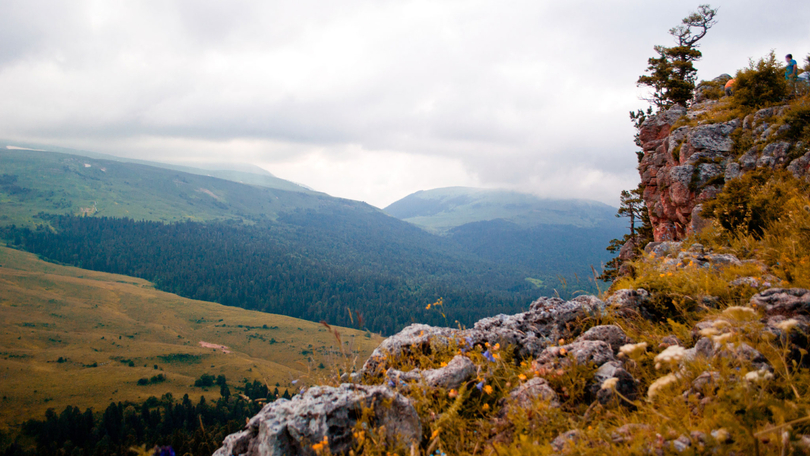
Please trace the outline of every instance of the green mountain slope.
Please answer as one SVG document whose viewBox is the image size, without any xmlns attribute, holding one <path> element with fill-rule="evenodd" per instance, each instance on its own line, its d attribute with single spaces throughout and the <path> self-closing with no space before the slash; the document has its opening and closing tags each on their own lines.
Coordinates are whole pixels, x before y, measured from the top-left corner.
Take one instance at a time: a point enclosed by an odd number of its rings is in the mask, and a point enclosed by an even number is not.
<svg viewBox="0 0 810 456">
<path fill-rule="evenodd" d="M 417 192 L 402 199 L 384 209 L 387 213 L 448 238 L 465 251 L 497 264 L 523 268 L 535 275 L 526 279 L 537 287 L 547 286 L 542 277 L 564 277 L 554 291 L 560 292 L 561 288 L 580 289 L 594 291 L 594 285 L 589 280 L 603 265 L 613 257 L 603 249 L 611 239 L 620 237 L 626 229 L 624 221 L 615 217 L 616 209 L 599 202 L 584 200 L 562 200 L 544 199 L 531 195 L 502 190 L 451 187 Z"/>
<path fill-rule="evenodd" d="M 0 224 L 30 224 L 39 213 L 52 214 L 97 215 L 162 221 L 167 222 L 189 220 L 205 221 L 218 220 L 258 221 L 276 219 L 279 213 L 300 209 L 316 209 L 326 206 L 344 205 L 365 212 L 378 211 L 362 203 L 334 198 L 314 192 L 286 191 L 265 186 L 245 185 L 219 178 L 140 164 L 90 158 L 81 156 L 50 152 L 0 149 L 0 203 L 3 207 Z M 267 179 L 264 175 L 249 174 L 258 180 Z"/>
<path fill-rule="evenodd" d="M 277 177 L 262 168 L 254 165 L 238 163 L 211 163 L 192 166 L 158 162 L 134 159 L 87 151 L 40 144 L 5 140 L 0 140 L 0 150 L 13 150 L 53 152 L 101 160 L 138 164 L 178 171 L 186 173 L 215 177 L 235 182 L 283 190 L 306 193 L 320 193 L 306 187 Z"/>
<path fill-rule="evenodd" d="M 613 223 L 616 209 L 602 203 L 586 200 L 566 200 L 544 199 L 532 195 L 503 190 L 460 187 L 450 187 L 416 192 L 386 207 L 385 212 L 433 232 L 445 233 L 451 229 L 469 223 L 496 220 L 504 220 L 525 229 L 542 225 L 567 225 L 585 228 L 591 228 Z"/>
</svg>

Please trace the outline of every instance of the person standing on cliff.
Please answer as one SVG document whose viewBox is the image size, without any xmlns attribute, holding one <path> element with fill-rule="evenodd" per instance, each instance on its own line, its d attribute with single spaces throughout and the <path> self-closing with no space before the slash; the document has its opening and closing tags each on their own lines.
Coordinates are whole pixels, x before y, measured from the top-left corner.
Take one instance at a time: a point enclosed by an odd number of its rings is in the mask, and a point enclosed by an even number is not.
<svg viewBox="0 0 810 456">
<path fill-rule="evenodd" d="M 798 65 L 796 61 L 791 54 L 787 54 L 785 57 L 787 64 L 785 71 L 785 79 L 788 84 L 789 89 L 790 93 L 789 97 L 791 98 L 796 95 L 796 86 L 795 82 L 797 78 L 798 72 Z"/>
<path fill-rule="evenodd" d="M 787 54 L 785 58 L 787 63 L 787 66 L 785 70 L 785 80 L 791 82 L 795 81 L 798 74 L 798 66 L 797 61 L 793 58 L 792 54 Z"/>
</svg>

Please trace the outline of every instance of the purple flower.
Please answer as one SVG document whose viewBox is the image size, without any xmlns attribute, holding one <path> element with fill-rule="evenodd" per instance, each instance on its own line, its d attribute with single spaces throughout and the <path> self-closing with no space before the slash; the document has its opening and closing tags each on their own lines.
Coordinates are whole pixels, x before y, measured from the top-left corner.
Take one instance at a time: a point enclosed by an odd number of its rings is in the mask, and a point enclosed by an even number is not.
<svg viewBox="0 0 810 456">
<path fill-rule="evenodd" d="M 483 355 L 487 360 L 491 362 L 495 362 L 495 359 L 488 349 L 487 351 L 484 352 Z"/>
<path fill-rule="evenodd" d="M 388 385 L 389 387 L 394 388 L 395 386 L 395 384 L 393 380 L 389 379 L 388 381 Z"/>
<path fill-rule="evenodd" d="M 476 384 L 476 387 L 479 391 L 482 390 L 485 383 L 485 380 L 482 380 L 482 381 Z"/>
</svg>

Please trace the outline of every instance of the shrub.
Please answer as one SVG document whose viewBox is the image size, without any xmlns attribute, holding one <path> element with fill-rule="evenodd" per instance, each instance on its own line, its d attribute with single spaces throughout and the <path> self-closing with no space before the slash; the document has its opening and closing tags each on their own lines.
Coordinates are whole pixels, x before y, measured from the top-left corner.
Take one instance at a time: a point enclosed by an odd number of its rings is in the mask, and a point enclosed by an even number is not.
<svg viewBox="0 0 810 456">
<path fill-rule="evenodd" d="M 779 219 L 783 212 L 783 208 L 785 204 L 797 190 L 807 190 L 807 185 L 796 179 L 786 171 L 774 171 L 767 169 L 757 169 L 727 183 L 722 191 L 716 198 L 705 203 L 702 214 L 704 217 L 716 219 L 723 229 L 736 235 L 751 235 L 758 238 L 762 236 L 767 225 Z"/>
<path fill-rule="evenodd" d="M 751 61 L 748 67 L 737 72 L 733 96 L 734 103 L 747 108 L 756 108 L 783 101 L 787 94 L 787 85 L 784 79 L 784 68 L 778 61 L 772 51 L 769 55 L 755 63 Z"/>
</svg>

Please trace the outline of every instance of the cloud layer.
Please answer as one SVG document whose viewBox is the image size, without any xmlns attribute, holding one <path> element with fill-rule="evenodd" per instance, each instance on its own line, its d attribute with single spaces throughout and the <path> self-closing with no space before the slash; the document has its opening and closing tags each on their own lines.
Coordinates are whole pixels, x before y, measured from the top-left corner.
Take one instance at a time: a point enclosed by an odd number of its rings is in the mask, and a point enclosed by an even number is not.
<svg viewBox="0 0 810 456">
<path fill-rule="evenodd" d="M 145 159 L 180 162 L 233 160 L 259 164 L 275 174 L 336 195 L 384 206 L 418 189 L 463 185 L 513 188 L 545 196 L 588 198 L 615 204 L 619 189 L 633 187 L 637 179 L 628 111 L 643 106 L 634 82 L 643 71 L 654 44 L 670 44 L 666 31 L 698 5 L 685 2 L 613 1 L 365 1 L 361 0 L 281 2 L 255 1 L 93 1 L 55 2 L 14 0 L 0 5 L 0 137 L 47 143 Z M 794 1 L 735 1 L 733 5 L 720 5 L 719 23 L 704 40 L 700 76 L 706 78 L 733 71 L 772 50 L 804 57 L 810 50 L 796 47 L 809 42 L 810 6 Z"/>
</svg>

